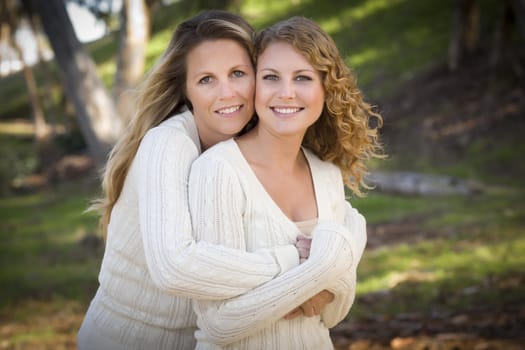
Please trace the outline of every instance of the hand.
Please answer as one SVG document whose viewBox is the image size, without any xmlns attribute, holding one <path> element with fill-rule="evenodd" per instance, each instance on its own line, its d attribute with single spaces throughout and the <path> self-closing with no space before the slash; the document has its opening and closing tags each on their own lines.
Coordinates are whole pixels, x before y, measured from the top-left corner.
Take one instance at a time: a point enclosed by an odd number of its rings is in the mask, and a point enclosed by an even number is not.
<svg viewBox="0 0 525 350">
<path fill-rule="evenodd" d="M 310 252 L 311 243 L 312 239 L 304 236 L 302 235 L 298 235 L 297 238 L 295 245 L 298 251 L 300 260 L 300 263 L 302 263 L 308 259 Z"/>
<path fill-rule="evenodd" d="M 301 307 L 298 307 L 296 308 L 284 316 L 285 321 L 286 320 L 290 320 L 302 315 L 303 313 L 303 309 L 302 311 Z"/>
<path fill-rule="evenodd" d="M 333 301 L 334 297 L 334 294 L 326 290 L 324 290 L 319 293 L 308 300 L 299 307 L 303 310 L 303 314 L 307 317 L 312 317 L 321 314 L 321 313 L 326 305 Z"/>
<path fill-rule="evenodd" d="M 335 297 L 333 293 L 327 290 L 324 290 L 319 293 L 308 300 L 301 305 L 290 312 L 286 315 L 284 317 L 285 320 L 290 320 L 302 315 L 308 317 L 312 317 L 321 314 L 326 305 L 332 302 Z"/>
</svg>

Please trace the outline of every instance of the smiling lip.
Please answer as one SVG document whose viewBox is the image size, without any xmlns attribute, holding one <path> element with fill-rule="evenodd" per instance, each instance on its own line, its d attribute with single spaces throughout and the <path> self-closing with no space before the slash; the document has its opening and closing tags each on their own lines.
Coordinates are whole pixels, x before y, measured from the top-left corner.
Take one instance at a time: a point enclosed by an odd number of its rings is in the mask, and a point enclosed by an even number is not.
<svg viewBox="0 0 525 350">
<path fill-rule="evenodd" d="M 303 108 L 299 107 L 271 107 L 270 109 L 276 113 L 283 116 L 290 115 L 297 113 L 303 110 Z"/>
<path fill-rule="evenodd" d="M 215 112 L 220 115 L 226 117 L 231 115 L 237 112 L 241 109 L 243 105 L 241 104 L 238 105 L 230 106 L 218 109 Z"/>
</svg>

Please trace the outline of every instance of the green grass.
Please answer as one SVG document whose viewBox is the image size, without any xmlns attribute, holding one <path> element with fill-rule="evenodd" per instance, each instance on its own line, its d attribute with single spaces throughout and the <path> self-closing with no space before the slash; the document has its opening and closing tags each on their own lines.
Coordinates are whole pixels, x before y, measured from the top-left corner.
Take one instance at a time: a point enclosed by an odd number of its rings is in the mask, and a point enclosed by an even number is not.
<svg viewBox="0 0 525 350">
<path fill-rule="evenodd" d="M 500 297 L 501 289 L 482 288 L 489 281 L 519 273 L 525 265 L 525 238 L 523 229 L 525 220 L 524 192 L 513 193 L 493 191 L 473 198 L 455 197 L 401 197 L 372 193 L 364 199 L 352 199 L 352 204 L 364 214 L 369 225 L 400 221 L 412 217 L 422 218 L 419 227 L 423 231 L 434 230 L 439 234 L 413 243 L 401 243 L 367 250 L 359 267 L 358 298 L 351 314 L 353 318 L 376 313 L 387 314 L 416 311 L 425 312 L 436 306 L 448 311 L 471 307 L 476 302 L 497 304 L 520 301 L 522 294 L 512 289 Z M 29 195 L 0 198 L 0 238 L 3 243 L 0 247 L 0 279 L 4 287 L 0 291 L 0 311 L 12 309 L 28 300 L 81 301 L 85 306 L 97 286 L 96 278 L 101 258 L 100 252 L 83 252 L 78 241 L 87 234 L 95 232 L 96 220 L 93 214 L 83 214 L 88 199 L 94 196 L 95 188 L 83 184 L 72 183 L 59 186 L 50 191 Z M 387 291 L 390 297 L 371 306 L 362 302 L 360 297 Z M 474 296 L 461 294 L 463 290 L 474 287 L 479 291 Z M 453 296 L 442 301 L 444 294 Z"/>
<path fill-rule="evenodd" d="M 97 272 L 100 262 L 100 253 L 87 250 L 80 243 L 81 239 L 89 234 L 94 234 L 96 229 L 96 217 L 92 214 L 84 214 L 88 199 L 94 195 L 92 187 L 81 183 L 70 183 L 37 194 L 9 197 L 0 199 L 0 238 L 3 243 L 0 247 L 0 278 L 3 286 L 0 290 L 0 309 L 10 305 L 19 303 L 27 299 L 41 299 L 68 298 L 74 300 L 90 298 L 96 283 Z"/>
<path fill-rule="evenodd" d="M 364 198 L 358 198 L 347 196 L 347 200 L 356 208 L 361 212 L 367 213 L 367 224 L 373 224 L 388 221 L 398 221 L 405 218 L 419 214 L 423 215 L 440 209 L 444 205 L 436 201 L 431 201 L 427 198 L 421 197 L 414 197 L 392 196 L 375 193 L 371 189 Z"/>
<path fill-rule="evenodd" d="M 525 286 L 519 283 L 511 288 L 504 285 L 510 281 L 524 279 L 523 268 L 525 264 L 525 206 L 523 202 L 525 195 L 523 191 L 491 191 L 473 198 L 453 197 L 421 198 L 417 197 L 392 197 L 385 195 L 371 195 L 365 199 L 352 201 L 354 206 L 364 213 L 369 224 L 387 222 L 414 216 L 423 218 L 418 228 L 423 236 L 419 240 L 381 247 L 366 251 L 358 271 L 357 300 L 350 317 L 363 317 L 367 315 L 392 315 L 409 312 L 430 313 L 437 310 L 450 313 L 477 307 L 497 308 L 502 305 L 525 302 Z M 376 297 L 373 303 L 367 302 L 367 296 L 383 293 L 384 297 Z M 429 238 L 424 238 L 424 231 L 438 232 Z"/>
</svg>

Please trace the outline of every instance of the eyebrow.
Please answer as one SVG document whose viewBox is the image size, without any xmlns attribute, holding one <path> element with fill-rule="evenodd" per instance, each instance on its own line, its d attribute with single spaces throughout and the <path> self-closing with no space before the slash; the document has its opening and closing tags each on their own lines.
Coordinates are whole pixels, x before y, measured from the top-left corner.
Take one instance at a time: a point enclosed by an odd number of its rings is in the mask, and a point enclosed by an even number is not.
<svg viewBox="0 0 525 350">
<path fill-rule="evenodd" d="M 299 69 L 292 72 L 295 74 L 299 74 L 304 72 L 317 73 L 317 71 L 310 69 Z M 279 73 L 279 71 L 275 69 L 271 68 L 261 68 L 257 70 L 260 71 L 269 71 L 275 73 Z"/>
<path fill-rule="evenodd" d="M 212 72 L 207 70 L 201 70 L 203 71 L 198 71 L 194 74 L 193 75 L 188 77 L 188 78 L 193 79 L 195 79 L 207 76 L 215 76 L 215 73 Z M 233 71 L 242 69 L 246 70 L 250 68 L 250 65 L 244 64 L 239 64 L 232 67 L 230 67 L 230 71 Z"/>
</svg>

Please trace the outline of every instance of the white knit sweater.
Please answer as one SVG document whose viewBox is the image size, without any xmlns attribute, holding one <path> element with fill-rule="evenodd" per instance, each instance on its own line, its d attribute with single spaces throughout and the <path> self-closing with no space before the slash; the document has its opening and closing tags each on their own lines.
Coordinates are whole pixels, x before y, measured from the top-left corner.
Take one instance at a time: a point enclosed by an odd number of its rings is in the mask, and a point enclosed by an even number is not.
<svg viewBox="0 0 525 350">
<path fill-rule="evenodd" d="M 298 264 L 298 253 L 293 245 L 281 246 L 250 253 L 204 242 L 195 243 L 192 233 L 187 193 L 187 182 L 191 164 L 200 155 L 200 142 L 192 114 L 187 112 L 170 118 L 148 132 L 141 143 L 126 180 L 121 195 L 112 212 L 107 237 L 106 247 L 99 276 L 100 286 L 90 306 L 86 316 L 97 328 L 89 333 L 98 333 L 127 349 L 193 349 L 195 344 L 193 333 L 196 327 L 196 320 L 189 298 L 206 299 L 221 299 L 230 298 L 243 293 Z M 89 340 L 83 342 L 78 348 L 90 349 Z"/>
<path fill-rule="evenodd" d="M 318 210 L 318 224 L 313 232 L 312 250 L 307 261 L 259 287 L 238 297 L 220 301 L 199 300 L 194 302 L 199 329 L 196 333 L 197 349 L 333 349 L 328 330 L 339 322 L 347 315 L 355 297 L 356 269 L 366 243 L 366 224 L 364 218 L 346 202 L 341 174 L 334 164 L 322 161 L 312 153 L 304 149 L 312 174 Z M 248 251 L 295 242 L 300 230 L 280 209 L 265 190 L 241 152 L 234 140 L 228 140 L 211 148 L 194 162 L 190 176 L 190 206 L 195 235 L 200 239 Z M 303 316 L 290 320 L 284 320 L 283 316 L 323 289 L 328 289 L 336 295 L 334 301 L 328 305 L 320 316 L 309 318 Z"/>
</svg>

